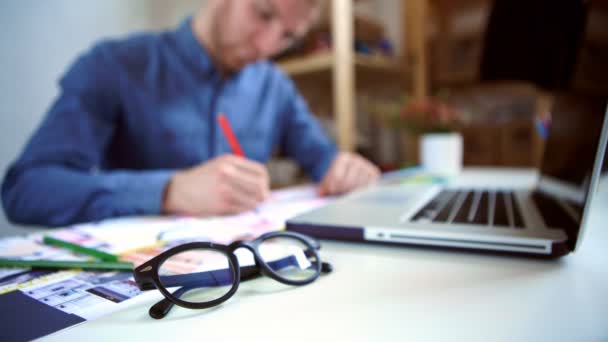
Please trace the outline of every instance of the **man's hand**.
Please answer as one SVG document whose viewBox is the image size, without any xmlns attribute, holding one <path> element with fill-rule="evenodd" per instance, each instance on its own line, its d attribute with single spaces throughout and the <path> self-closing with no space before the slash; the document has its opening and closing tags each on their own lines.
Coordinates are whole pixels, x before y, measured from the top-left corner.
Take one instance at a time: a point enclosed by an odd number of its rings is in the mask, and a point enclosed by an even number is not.
<svg viewBox="0 0 608 342">
<path fill-rule="evenodd" d="M 328 195 L 342 194 L 362 187 L 370 185 L 376 182 L 380 176 L 380 172 L 378 168 L 370 162 L 357 154 L 345 152 L 340 152 L 333 161 L 328 171 L 325 175 L 318 189 L 319 194 L 323 196 Z"/>
<path fill-rule="evenodd" d="M 200 216 L 234 214 L 253 209 L 268 197 L 270 192 L 269 183 L 269 176 L 265 166 L 257 162 L 233 155 L 224 155 L 192 168 L 177 172 L 171 179 L 165 191 L 165 196 L 163 206 L 163 211 L 169 214 L 192 215 Z"/>
</svg>

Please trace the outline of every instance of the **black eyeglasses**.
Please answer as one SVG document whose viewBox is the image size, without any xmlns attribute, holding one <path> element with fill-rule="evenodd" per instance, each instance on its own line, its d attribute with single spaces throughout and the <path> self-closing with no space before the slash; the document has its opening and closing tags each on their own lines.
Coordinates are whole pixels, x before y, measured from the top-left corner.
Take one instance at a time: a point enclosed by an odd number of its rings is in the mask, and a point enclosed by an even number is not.
<svg viewBox="0 0 608 342">
<path fill-rule="evenodd" d="M 150 316 L 157 319 L 164 318 L 174 305 L 192 309 L 201 309 L 213 307 L 227 300 L 237 291 L 240 281 L 244 281 L 264 275 L 285 284 L 299 286 L 309 284 L 318 278 L 321 273 L 328 273 L 332 271 L 332 267 L 329 263 L 321 262 L 317 251 L 320 249 L 320 242 L 310 237 L 292 232 L 269 232 L 251 241 L 236 241 L 227 246 L 208 242 L 195 242 L 183 244 L 165 251 L 141 265 L 134 270 L 134 278 L 141 291 L 159 289 L 165 298 L 151 307 L 149 311 Z M 240 266 L 237 254 L 241 260 L 253 254 L 252 266 Z M 241 251 L 247 254 L 241 255 Z M 251 254 L 244 251 L 249 250 Z"/>
</svg>

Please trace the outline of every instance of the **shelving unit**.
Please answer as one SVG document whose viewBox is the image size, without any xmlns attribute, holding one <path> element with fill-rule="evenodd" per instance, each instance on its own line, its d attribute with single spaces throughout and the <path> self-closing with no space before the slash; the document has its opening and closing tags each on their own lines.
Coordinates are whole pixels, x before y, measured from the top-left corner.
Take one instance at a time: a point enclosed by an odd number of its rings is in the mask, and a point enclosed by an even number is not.
<svg viewBox="0 0 608 342">
<path fill-rule="evenodd" d="M 333 67 L 335 63 L 335 56 L 333 52 L 325 52 L 303 57 L 290 59 L 279 63 L 279 67 L 288 74 L 293 77 L 310 73 L 330 71 Z M 375 72 L 389 72 L 404 73 L 402 62 L 396 59 L 382 56 L 372 56 L 355 54 L 355 65 L 356 71 L 361 70 Z"/>
<path fill-rule="evenodd" d="M 280 62 L 279 65 L 286 73 L 295 78 L 307 76 L 314 74 L 331 74 L 332 81 L 333 114 L 336 121 L 337 131 L 337 142 L 340 149 L 346 151 L 354 151 L 356 147 L 356 87 L 355 83 L 358 73 L 367 73 L 391 76 L 398 75 L 404 79 L 411 79 L 413 83 L 409 85 L 416 97 L 425 97 L 427 93 L 427 72 L 424 19 L 427 6 L 427 0 L 406 0 L 403 9 L 402 26 L 404 41 L 405 58 L 394 58 L 356 54 L 352 46 L 354 34 L 354 0 L 331 0 L 331 15 L 332 51 L 293 59 Z M 411 71 L 411 77 L 407 76 Z"/>
</svg>

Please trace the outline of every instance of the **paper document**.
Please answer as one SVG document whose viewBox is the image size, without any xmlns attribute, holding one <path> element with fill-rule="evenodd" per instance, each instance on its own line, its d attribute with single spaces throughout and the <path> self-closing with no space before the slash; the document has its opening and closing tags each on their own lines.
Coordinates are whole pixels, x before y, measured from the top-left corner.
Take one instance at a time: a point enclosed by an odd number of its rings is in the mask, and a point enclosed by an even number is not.
<svg viewBox="0 0 608 342">
<path fill-rule="evenodd" d="M 159 217 L 125 218 L 80 225 L 47 232 L 54 238 L 110 253 L 120 255 L 121 261 L 131 261 L 137 266 L 169 248 L 186 242 L 201 241 L 228 244 L 236 240 L 246 240 L 255 238 L 266 232 L 283 229 L 286 220 L 298 214 L 327 204 L 333 198 L 318 198 L 315 186 L 305 186 L 273 192 L 269 200 L 254 211 L 234 216 L 204 218 L 184 217 Z M 131 272 L 87 272 L 75 270 L 60 271 L 0 268 L 0 310 L 8 311 L 12 307 L 20 307 L 27 317 L 9 317 L 24 322 L 34 320 L 46 323 L 32 328 L 29 324 L 17 324 L 21 339 L 33 339 L 82 322 L 100 317 L 142 301 L 152 302 L 161 298 L 159 291 L 141 292 L 134 283 Z M 34 234 L 26 238 L 12 238 L 0 239 L 0 257 L 29 260 L 90 260 L 90 256 L 85 256 L 57 247 L 42 245 L 42 234 Z M 176 270 L 182 272 L 189 270 L 214 269 L 213 260 L 206 259 L 201 253 L 200 258 L 191 258 L 175 263 Z M 307 258 L 293 251 L 268 247 L 262 252 L 272 260 L 278 260 L 291 255 L 300 267 L 306 267 Z M 236 254 L 242 266 L 254 265 L 253 255 L 245 250 L 238 250 Z M 52 314 L 54 319 L 46 319 Z"/>
</svg>

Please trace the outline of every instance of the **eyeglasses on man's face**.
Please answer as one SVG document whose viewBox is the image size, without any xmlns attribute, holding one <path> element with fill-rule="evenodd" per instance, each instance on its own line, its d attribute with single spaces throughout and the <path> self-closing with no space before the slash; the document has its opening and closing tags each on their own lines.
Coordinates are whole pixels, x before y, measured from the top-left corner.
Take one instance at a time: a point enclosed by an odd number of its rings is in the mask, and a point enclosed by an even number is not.
<svg viewBox="0 0 608 342">
<path fill-rule="evenodd" d="M 237 291 L 240 281 L 244 281 L 265 275 L 279 282 L 290 285 L 306 285 L 317 279 L 321 273 L 329 273 L 332 269 L 331 265 L 320 261 L 318 253 L 320 246 L 318 241 L 310 237 L 292 232 L 269 232 L 251 241 L 236 241 L 227 246 L 208 242 L 192 242 L 177 246 L 160 254 L 134 269 L 134 279 L 141 290 L 159 290 L 165 298 L 151 307 L 149 311 L 150 316 L 157 319 L 165 317 L 174 305 L 192 309 L 201 309 L 213 307 L 227 300 Z M 253 256 L 252 265 L 240 266 L 237 254 L 242 257 L 241 248 L 250 251 Z"/>
</svg>

